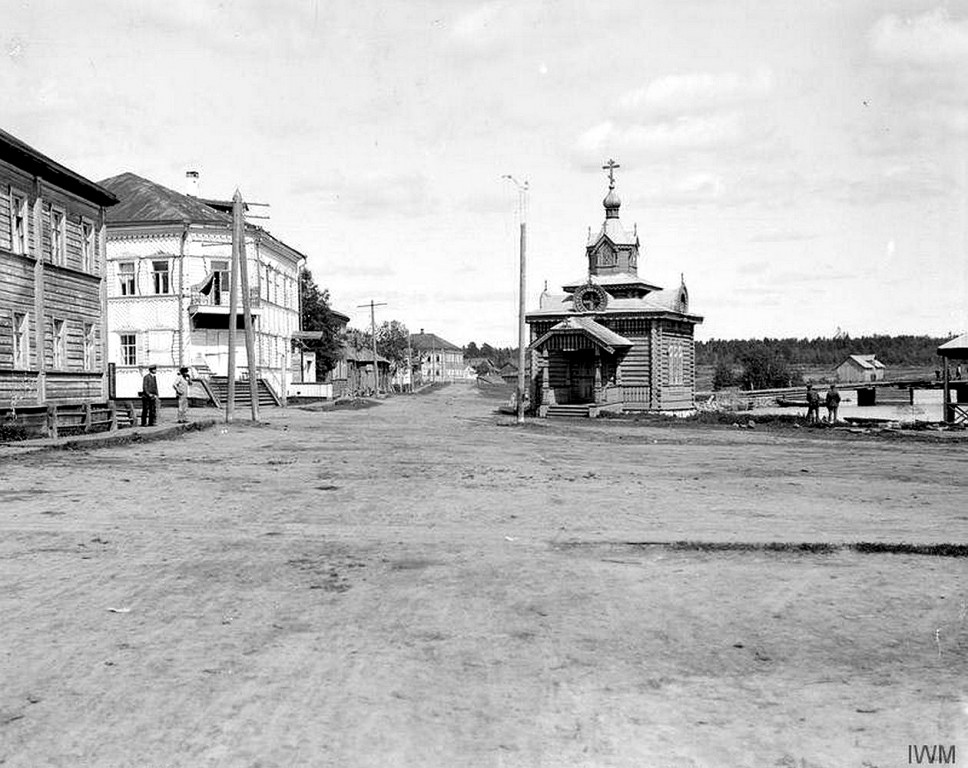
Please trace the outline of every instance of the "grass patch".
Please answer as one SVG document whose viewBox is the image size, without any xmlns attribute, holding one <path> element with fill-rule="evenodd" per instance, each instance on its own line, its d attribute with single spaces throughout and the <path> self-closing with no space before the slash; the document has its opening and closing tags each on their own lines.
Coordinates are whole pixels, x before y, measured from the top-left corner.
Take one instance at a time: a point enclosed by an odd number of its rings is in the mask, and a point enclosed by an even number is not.
<svg viewBox="0 0 968 768">
<path fill-rule="evenodd" d="M 660 548 L 675 551 L 720 552 L 757 552 L 803 554 L 831 554 L 843 551 L 852 551 L 862 554 L 894 554 L 960 558 L 968 556 L 968 545 L 944 543 L 938 544 L 922 544 L 879 542 L 832 543 L 822 542 L 711 542 L 680 540 L 678 541 L 658 541 L 622 542 L 626 546 L 637 548 Z"/>
</svg>

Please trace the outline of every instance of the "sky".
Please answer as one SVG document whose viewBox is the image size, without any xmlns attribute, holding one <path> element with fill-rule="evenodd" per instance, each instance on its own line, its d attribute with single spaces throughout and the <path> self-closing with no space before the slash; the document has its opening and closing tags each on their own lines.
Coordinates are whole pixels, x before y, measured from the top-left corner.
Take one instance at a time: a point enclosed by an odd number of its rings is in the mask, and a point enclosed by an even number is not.
<svg viewBox="0 0 968 768">
<path fill-rule="evenodd" d="M 186 169 L 199 171 L 201 196 L 229 197 L 237 186 L 248 200 L 270 204 L 267 230 L 303 253 L 316 280 L 357 328 L 369 325 L 368 301 L 381 302 L 376 321 L 395 319 L 457 343 L 517 344 L 519 214 L 518 188 L 503 175 L 527 182 L 527 305 L 535 309 L 539 292 L 584 278 L 586 232 L 601 227 L 607 180 L 602 163 L 614 157 L 622 222 L 641 237 L 640 276 L 667 288 L 686 280 L 692 311 L 705 316 L 696 338 L 806 337 L 874 333 L 955 334 L 968 324 L 968 3 L 909 0 L 600 0 L 596 2 L 507 0 L 318 1 L 208 0 L 0 0 L 0 91 L 5 97 L 2 128 L 94 181 L 129 171 L 184 192 Z"/>
</svg>

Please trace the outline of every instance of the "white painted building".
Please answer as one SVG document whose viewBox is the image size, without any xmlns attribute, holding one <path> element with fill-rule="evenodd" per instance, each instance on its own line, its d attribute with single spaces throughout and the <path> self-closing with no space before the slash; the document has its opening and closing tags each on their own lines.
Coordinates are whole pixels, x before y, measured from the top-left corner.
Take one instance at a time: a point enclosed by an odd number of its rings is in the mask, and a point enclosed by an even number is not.
<svg viewBox="0 0 968 768">
<path fill-rule="evenodd" d="M 175 377 L 180 366 L 194 367 L 200 375 L 226 376 L 228 367 L 229 297 L 232 227 L 230 202 L 209 200 L 181 194 L 129 172 L 100 182 L 120 200 L 107 218 L 107 296 L 108 360 L 115 365 L 115 397 L 137 397 L 147 365 L 156 363 L 161 397 L 172 397 Z M 291 340 L 300 323 L 299 277 L 306 257 L 257 226 L 246 225 L 246 260 L 256 340 L 255 350 L 258 375 L 282 397 L 286 393 L 291 363 Z M 236 308 L 236 345 L 237 377 L 245 377 L 247 364 L 241 297 Z"/>
<path fill-rule="evenodd" d="M 437 382 L 452 382 L 465 380 L 466 376 L 463 352 L 461 348 L 433 333 L 426 333 L 422 327 L 420 333 L 411 335 L 411 345 L 415 366 L 419 366 L 419 370 L 422 381 L 426 383 Z"/>
</svg>

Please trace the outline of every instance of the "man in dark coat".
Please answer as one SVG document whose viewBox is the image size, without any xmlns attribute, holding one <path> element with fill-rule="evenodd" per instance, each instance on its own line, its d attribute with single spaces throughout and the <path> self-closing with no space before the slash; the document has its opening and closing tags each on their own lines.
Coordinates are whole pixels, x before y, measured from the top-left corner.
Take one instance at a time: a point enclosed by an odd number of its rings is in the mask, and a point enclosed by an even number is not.
<svg viewBox="0 0 968 768">
<path fill-rule="evenodd" d="M 142 401 L 141 426 L 155 426 L 157 418 L 157 407 L 159 396 L 157 381 L 155 374 L 156 369 L 156 365 L 153 364 L 148 366 L 148 373 L 144 376 L 141 395 Z"/>
<path fill-rule="evenodd" d="M 812 384 L 807 384 L 806 396 L 807 404 L 807 420 L 808 424 L 815 424 L 819 423 L 819 419 L 820 397 L 816 390 L 814 390 Z"/>
<path fill-rule="evenodd" d="M 840 406 L 841 397 L 837 389 L 835 384 L 831 383 L 828 391 L 825 397 L 825 403 L 828 413 L 828 423 L 833 424 L 837 423 L 839 404 Z"/>
</svg>

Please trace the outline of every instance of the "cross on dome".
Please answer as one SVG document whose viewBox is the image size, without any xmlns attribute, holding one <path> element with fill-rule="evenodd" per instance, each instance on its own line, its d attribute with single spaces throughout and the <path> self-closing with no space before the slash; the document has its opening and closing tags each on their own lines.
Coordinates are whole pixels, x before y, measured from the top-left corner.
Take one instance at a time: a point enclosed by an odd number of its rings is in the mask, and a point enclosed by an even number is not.
<svg viewBox="0 0 968 768">
<path fill-rule="evenodd" d="M 614 189 L 614 169 L 622 167 L 611 158 L 610 158 L 605 165 L 602 166 L 602 169 L 608 171 L 609 183 L 609 189 Z"/>
</svg>

